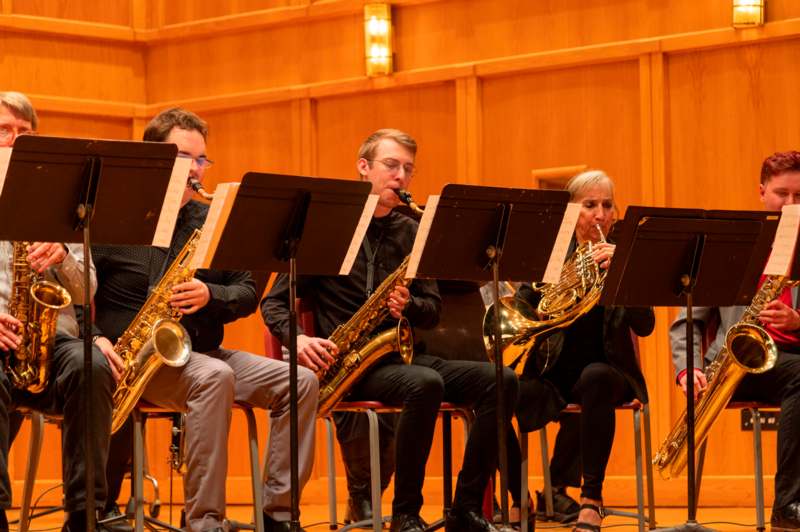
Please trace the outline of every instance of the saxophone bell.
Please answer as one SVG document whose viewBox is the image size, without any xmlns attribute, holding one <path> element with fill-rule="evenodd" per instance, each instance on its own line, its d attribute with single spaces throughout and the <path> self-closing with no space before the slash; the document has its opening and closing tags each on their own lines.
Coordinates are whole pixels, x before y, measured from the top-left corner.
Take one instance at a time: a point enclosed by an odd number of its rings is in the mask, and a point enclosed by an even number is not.
<svg viewBox="0 0 800 532">
<path fill-rule="evenodd" d="M 165 318 L 160 320 L 154 325 L 152 338 L 153 348 L 158 355 L 163 359 L 163 363 L 171 367 L 181 367 L 187 363 L 191 352 L 191 340 L 189 335 L 185 328 L 177 321 L 169 318 Z"/>
<path fill-rule="evenodd" d="M 187 188 L 190 188 L 199 195 L 205 199 L 212 200 L 214 196 L 213 193 L 208 193 L 199 180 L 195 178 L 189 178 L 187 184 Z"/>
</svg>

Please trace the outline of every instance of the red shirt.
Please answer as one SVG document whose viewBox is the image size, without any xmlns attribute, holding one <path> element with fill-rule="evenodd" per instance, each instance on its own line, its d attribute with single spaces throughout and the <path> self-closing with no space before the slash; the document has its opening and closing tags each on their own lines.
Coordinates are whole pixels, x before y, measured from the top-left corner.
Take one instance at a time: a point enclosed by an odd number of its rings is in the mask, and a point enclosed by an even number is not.
<svg viewBox="0 0 800 532">
<path fill-rule="evenodd" d="M 789 331 L 785 330 L 778 330 L 771 326 L 762 323 L 762 325 L 767 332 L 778 345 L 797 345 L 800 341 L 800 330 Z M 793 309 L 791 288 L 787 286 L 777 299 Z M 764 281 L 765 277 L 763 274 L 759 282 L 759 289 Z"/>
</svg>

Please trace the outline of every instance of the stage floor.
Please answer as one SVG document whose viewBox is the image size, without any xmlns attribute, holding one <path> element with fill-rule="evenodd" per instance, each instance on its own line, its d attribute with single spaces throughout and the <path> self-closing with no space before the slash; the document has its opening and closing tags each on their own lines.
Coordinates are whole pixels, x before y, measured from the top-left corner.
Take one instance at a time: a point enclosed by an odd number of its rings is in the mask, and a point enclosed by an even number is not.
<svg viewBox="0 0 800 532">
<path fill-rule="evenodd" d="M 721 531 L 732 531 L 755 530 L 756 517 L 754 508 L 699 508 L 697 521 L 711 528 Z M 328 505 L 312 504 L 302 504 L 301 509 L 301 521 L 304 528 L 310 531 L 319 531 L 328 530 Z M 686 508 L 657 508 L 658 527 L 672 526 L 684 522 L 686 517 Z M 31 530 L 41 531 L 46 530 L 59 530 L 63 516 L 54 514 L 38 518 L 32 522 Z M 636 522 L 629 518 L 610 516 L 603 521 L 603 528 L 612 528 L 618 530 L 635 530 Z M 229 506 L 229 517 L 243 522 L 251 520 L 252 514 L 249 506 Z M 440 516 L 441 509 L 431 505 L 423 508 L 422 516 L 429 521 L 433 521 Z M 570 531 L 570 527 L 539 521 L 536 526 L 537 530 Z M 172 511 L 173 523 L 177 523 L 180 512 L 180 506 L 173 506 Z M 160 518 L 168 520 L 167 505 L 161 508 Z M 17 519 L 18 508 L 9 512 L 9 519 Z M 344 506 L 339 505 L 339 521 L 343 518 Z M 767 508 L 765 512 L 768 527 L 771 509 Z M 390 509 L 388 503 L 384 508 L 387 513 Z M 16 526 L 12 525 L 11 530 L 15 530 Z"/>
</svg>

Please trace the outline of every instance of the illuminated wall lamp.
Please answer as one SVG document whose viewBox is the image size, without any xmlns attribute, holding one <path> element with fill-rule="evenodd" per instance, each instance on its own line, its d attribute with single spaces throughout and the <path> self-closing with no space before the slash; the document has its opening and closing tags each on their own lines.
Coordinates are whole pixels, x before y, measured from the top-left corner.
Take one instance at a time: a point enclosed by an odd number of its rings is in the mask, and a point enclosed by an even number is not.
<svg viewBox="0 0 800 532">
<path fill-rule="evenodd" d="M 765 0 L 733 0 L 733 27 L 738 28 L 744 28 L 764 25 L 764 18 Z"/>
<path fill-rule="evenodd" d="M 389 4 L 381 3 L 364 4 L 364 26 L 366 70 L 368 77 L 391 74 L 393 70 L 392 31 L 391 8 Z"/>
</svg>

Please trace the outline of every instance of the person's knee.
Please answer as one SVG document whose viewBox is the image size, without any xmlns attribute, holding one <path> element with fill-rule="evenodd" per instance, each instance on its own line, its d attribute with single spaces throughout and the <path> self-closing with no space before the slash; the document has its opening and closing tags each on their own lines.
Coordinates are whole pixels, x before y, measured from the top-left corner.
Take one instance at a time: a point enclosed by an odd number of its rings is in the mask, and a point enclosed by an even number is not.
<svg viewBox="0 0 800 532">
<path fill-rule="evenodd" d="M 194 391 L 201 391 L 206 394 L 211 393 L 222 396 L 229 395 L 232 397 L 235 383 L 235 375 L 233 370 L 228 364 L 216 359 L 209 358 L 202 372 L 199 372 L 195 379 L 194 386 Z"/>
<path fill-rule="evenodd" d="M 409 398 L 414 398 L 434 403 L 438 405 L 442 400 L 444 392 L 444 382 L 440 374 L 430 368 L 426 371 L 420 371 L 416 373 L 412 382 L 409 388 Z"/>
<path fill-rule="evenodd" d="M 302 398 L 316 398 L 319 394 L 319 382 L 315 373 L 306 367 L 298 366 L 298 395 Z"/>
</svg>

